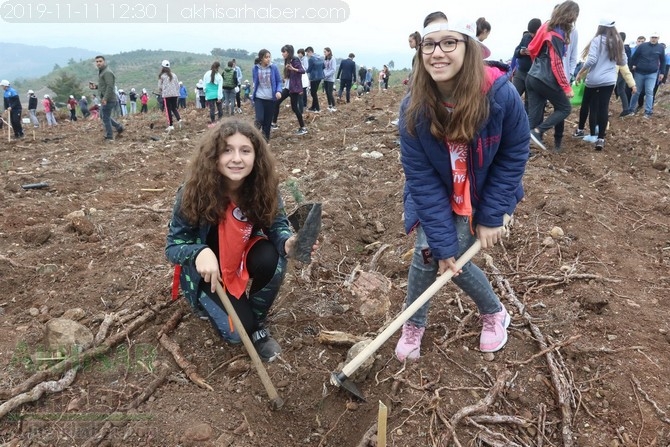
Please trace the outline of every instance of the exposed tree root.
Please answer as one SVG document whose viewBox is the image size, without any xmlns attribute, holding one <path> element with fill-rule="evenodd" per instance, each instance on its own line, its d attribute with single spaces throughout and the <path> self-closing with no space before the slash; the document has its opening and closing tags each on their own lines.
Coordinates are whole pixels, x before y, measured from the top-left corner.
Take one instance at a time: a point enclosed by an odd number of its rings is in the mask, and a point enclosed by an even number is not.
<svg viewBox="0 0 670 447">
<path fill-rule="evenodd" d="M 31 389 L 40 383 L 46 381 L 50 378 L 98 356 L 105 354 L 117 345 L 125 341 L 134 332 L 140 328 L 147 322 L 153 319 L 168 303 L 160 303 L 155 305 L 141 316 L 129 324 L 126 329 L 106 339 L 101 345 L 91 348 L 73 357 L 69 357 L 47 369 L 36 373 L 24 381 L 9 390 L 0 390 L 0 399 L 6 400 L 25 392 Z"/>
<path fill-rule="evenodd" d="M 78 367 L 77 365 L 67 371 L 63 377 L 57 381 L 44 381 L 38 384 L 30 391 L 16 395 L 2 404 L 0 407 L 0 419 L 7 415 L 11 411 L 26 403 L 36 401 L 42 397 L 46 393 L 55 393 L 63 391 L 66 388 L 71 385 L 75 378 Z"/>
<path fill-rule="evenodd" d="M 571 389 L 568 378 L 561 371 L 561 367 L 558 360 L 554 354 L 554 349 L 548 349 L 548 345 L 543 334 L 537 326 L 532 322 L 532 318 L 526 311 L 525 305 L 517 298 L 510 284 L 497 267 L 493 264 L 493 260 L 491 256 L 485 255 L 486 263 L 493 273 L 493 277 L 500 290 L 504 291 L 505 295 L 516 307 L 520 315 L 524 317 L 533 335 L 546 355 L 547 364 L 550 371 L 552 382 L 556 392 L 556 396 L 560 410 L 562 424 L 561 428 L 563 443 L 563 447 L 573 447 L 574 443 L 572 427 L 573 419 L 571 403 Z"/>
</svg>

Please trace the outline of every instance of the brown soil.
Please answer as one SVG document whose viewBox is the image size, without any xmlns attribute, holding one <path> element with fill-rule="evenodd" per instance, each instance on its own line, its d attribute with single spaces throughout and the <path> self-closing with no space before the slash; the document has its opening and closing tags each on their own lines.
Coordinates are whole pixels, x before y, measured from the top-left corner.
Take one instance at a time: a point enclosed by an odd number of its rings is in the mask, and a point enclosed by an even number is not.
<svg viewBox="0 0 670 447">
<path fill-rule="evenodd" d="M 225 345 L 206 322 L 191 316 L 183 299 L 170 303 L 172 270 L 162 251 L 174 196 L 195 143 L 207 125 L 206 113 L 192 108 L 184 113 L 185 128 L 165 135 L 164 116 L 157 112 L 124 120 L 126 131 L 116 142 L 104 145 L 99 121 L 65 122 L 53 129 L 26 129 L 27 139 L 0 143 L 0 364 L 2 401 L 31 388 L 20 385 L 40 371 L 44 380 L 60 380 L 62 375 L 42 372 L 55 362 L 39 362 L 31 355 L 44 350 L 45 323 L 71 309 L 82 308 L 80 321 L 96 335 L 105 314 L 145 316 L 146 322 L 124 335 L 134 319 L 113 321 L 108 335 L 119 342 L 105 353 L 83 362 L 71 386 L 20 406 L 0 419 L 0 440 L 10 445 L 285 446 L 376 446 L 370 435 L 377 425 L 379 400 L 388 405 L 388 445 L 670 446 L 670 328 L 668 324 L 670 277 L 670 154 L 667 141 L 669 95 L 661 89 L 653 119 L 617 118 L 621 106 L 614 102 L 605 151 L 570 137 L 577 117 L 572 113 L 561 153 L 536 153 L 529 162 L 524 182 L 527 194 L 504 245 L 487 251 L 509 291 L 498 290 L 513 316 L 508 346 L 492 357 L 477 350 L 479 329 L 474 304 L 450 283 L 435 295 L 419 363 L 403 365 L 392 357 L 397 333 L 379 348 L 371 372 L 356 384 L 368 400 L 363 403 L 330 384 L 330 372 L 341 370 L 348 348 L 320 343 L 318 334 L 329 329 L 372 338 L 402 309 L 413 237 L 404 235 L 401 222 L 403 177 L 395 126 L 401 90 L 372 95 L 308 117 L 309 135 L 293 136 L 297 125 L 289 108 L 281 110 L 280 129 L 273 134 L 272 149 L 277 156 L 288 210 L 296 208 L 296 190 L 308 201 L 323 202 L 321 249 L 310 267 L 293 262 L 270 318 L 272 332 L 285 350 L 281 359 L 265 366 L 285 405 L 272 412 L 266 392 L 243 347 Z M 354 271 L 377 271 L 391 282 L 390 292 L 372 291 L 373 298 L 391 300 L 387 315 L 361 316 L 361 302 L 350 286 Z M 169 334 L 213 391 L 195 385 L 156 338 L 161 326 L 180 308 L 186 314 Z M 47 181 L 49 188 L 25 190 L 20 185 Z M 495 279 L 481 252 L 475 259 Z M 379 159 L 363 157 L 373 150 L 384 155 Z M 564 231 L 551 238 L 553 226 Z M 457 436 L 445 441 L 452 428 Z M 65 217 L 82 210 L 80 217 Z"/>
</svg>

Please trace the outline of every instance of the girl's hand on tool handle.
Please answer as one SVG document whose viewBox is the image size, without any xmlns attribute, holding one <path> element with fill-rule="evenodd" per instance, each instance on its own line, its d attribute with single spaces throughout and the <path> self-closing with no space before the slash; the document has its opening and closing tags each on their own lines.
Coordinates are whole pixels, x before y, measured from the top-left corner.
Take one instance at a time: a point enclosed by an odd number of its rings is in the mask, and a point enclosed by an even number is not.
<svg viewBox="0 0 670 447">
<path fill-rule="evenodd" d="M 504 227 L 488 227 L 481 225 L 477 225 L 475 230 L 477 238 L 481 243 L 481 248 L 484 249 L 491 248 L 496 244 L 502 239 Z"/>
<path fill-rule="evenodd" d="M 196 270 L 206 282 L 210 283 L 212 293 L 216 293 L 216 284 L 221 282 L 220 275 L 220 270 L 219 263 L 213 251 L 209 248 L 204 248 L 197 256 L 195 262 Z"/>
<path fill-rule="evenodd" d="M 438 274 L 440 275 L 444 274 L 447 270 L 451 270 L 453 272 L 453 276 L 457 276 L 463 271 L 456 267 L 456 257 L 452 257 L 444 260 L 438 260 Z"/>
</svg>

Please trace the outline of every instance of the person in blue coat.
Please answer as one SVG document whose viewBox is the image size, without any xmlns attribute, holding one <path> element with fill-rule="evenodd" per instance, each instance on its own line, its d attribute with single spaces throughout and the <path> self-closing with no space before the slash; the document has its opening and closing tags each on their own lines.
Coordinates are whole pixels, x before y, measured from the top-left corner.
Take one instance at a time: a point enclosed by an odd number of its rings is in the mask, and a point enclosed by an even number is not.
<svg viewBox="0 0 670 447">
<path fill-rule="evenodd" d="M 272 63 L 271 54 L 269 50 L 265 49 L 261 49 L 258 54 L 258 63 L 253 66 L 252 72 L 253 92 L 251 98 L 255 112 L 255 123 L 258 128 L 261 129 L 266 141 L 270 141 L 271 126 L 275 111 L 275 103 L 282 98 L 282 89 L 283 85 L 281 75 L 276 65 Z"/>
<path fill-rule="evenodd" d="M 7 80 L 1 80 L 0 85 L 4 91 L 3 96 L 5 110 L 9 110 L 9 117 L 12 129 L 14 130 L 14 134 L 16 138 L 23 138 L 24 134 L 21 120 L 22 108 L 20 98 L 15 89 L 10 86 L 10 82 Z"/>
<path fill-rule="evenodd" d="M 406 181 L 404 191 L 404 215 L 406 232 L 416 232 L 415 248 L 409 272 L 405 307 L 411 304 L 435 281 L 437 274 L 454 271 L 454 281 L 477 305 L 483 325 L 479 345 L 481 352 L 495 352 L 505 345 L 510 317 L 482 271 L 471 261 L 458 270 L 455 261 L 478 239 L 484 249 L 492 247 L 501 239 L 505 215 L 511 215 L 523 195 L 522 179 L 529 154 L 528 120 L 520 97 L 502 68 L 485 64 L 483 59 L 491 53 L 476 37 L 475 22 L 448 22 L 443 13 L 437 12 L 426 16 L 417 62 L 408 95 L 402 100 L 399 122 L 401 159 Z M 404 325 L 395 352 L 399 360 L 418 359 L 430 304 L 429 300 Z"/>
</svg>

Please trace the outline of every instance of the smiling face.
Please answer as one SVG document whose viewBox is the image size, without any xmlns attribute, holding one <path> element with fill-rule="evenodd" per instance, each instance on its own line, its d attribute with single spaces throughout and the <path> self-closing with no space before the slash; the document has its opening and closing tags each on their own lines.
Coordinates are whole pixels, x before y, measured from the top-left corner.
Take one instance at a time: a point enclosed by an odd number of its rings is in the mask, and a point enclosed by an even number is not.
<svg viewBox="0 0 670 447">
<path fill-rule="evenodd" d="M 446 93 L 451 92 L 451 88 L 463 65 L 466 46 L 463 41 L 464 37 L 461 33 L 447 30 L 440 30 L 428 34 L 424 37 L 423 42 L 435 43 L 435 48 L 432 54 L 422 54 L 423 63 L 426 70 L 431 77 L 437 84 L 439 89 Z M 453 51 L 445 53 L 437 43 L 451 38 L 455 41 L 459 41 Z M 443 20 L 438 20 L 431 23 L 447 22 Z"/>
<path fill-rule="evenodd" d="M 231 190 L 237 190 L 243 183 L 245 178 L 250 175 L 254 167 L 255 155 L 255 151 L 252 143 L 249 138 L 238 132 L 226 138 L 226 146 L 220 154 L 217 161 L 217 169 L 226 179 L 226 183 Z"/>
</svg>

